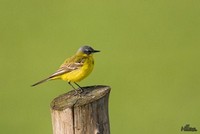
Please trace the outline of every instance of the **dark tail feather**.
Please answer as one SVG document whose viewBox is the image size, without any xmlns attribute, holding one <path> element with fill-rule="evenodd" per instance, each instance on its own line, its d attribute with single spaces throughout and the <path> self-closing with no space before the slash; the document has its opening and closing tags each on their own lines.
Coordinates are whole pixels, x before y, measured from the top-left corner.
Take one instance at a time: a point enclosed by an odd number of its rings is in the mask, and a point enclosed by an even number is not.
<svg viewBox="0 0 200 134">
<path fill-rule="evenodd" d="M 52 78 L 47 78 L 45 79 L 44 79 L 30 86 L 32 86 L 32 87 L 42 83 L 47 81 L 51 79 Z"/>
</svg>

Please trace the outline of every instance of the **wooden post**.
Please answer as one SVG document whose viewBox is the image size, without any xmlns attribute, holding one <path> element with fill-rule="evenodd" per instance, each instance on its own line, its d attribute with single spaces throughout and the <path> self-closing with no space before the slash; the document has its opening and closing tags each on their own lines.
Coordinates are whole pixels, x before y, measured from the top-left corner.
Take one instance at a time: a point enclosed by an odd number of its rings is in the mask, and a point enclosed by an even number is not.
<svg viewBox="0 0 200 134">
<path fill-rule="evenodd" d="M 51 111 L 53 130 L 53 134 L 110 134 L 108 110 L 108 100 L 110 91 L 110 87 L 106 86 L 102 86 L 101 85 L 97 86 L 83 87 L 84 91 L 80 94 L 74 95 L 75 91 L 73 90 L 65 94 L 61 95 L 54 99 L 51 103 Z"/>
</svg>

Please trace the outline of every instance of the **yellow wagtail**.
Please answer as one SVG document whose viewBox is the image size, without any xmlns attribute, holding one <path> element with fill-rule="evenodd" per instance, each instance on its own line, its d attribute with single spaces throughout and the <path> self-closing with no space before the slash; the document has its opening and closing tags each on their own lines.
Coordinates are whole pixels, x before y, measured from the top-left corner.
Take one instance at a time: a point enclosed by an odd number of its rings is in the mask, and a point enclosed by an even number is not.
<svg viewBox="0 0 200 134">
<path fill-rule="evenodd" d="M 89 46 L 84 46 L 80 48 L 79 48 L 76 54 L 73 56 L 69 58 L 61 65 L 57 71 L 47 78 L 40 81 L 32 85 L 33 86 L 35 86 L 42 83 L 50 80 L 61 79 L 68 82 L 69 86 L 70 85 L 75 89 L 71 82 L 74 82 L 80 89 L 82 92 L 82 88 L 75 82 L 79 82 L 80 81 L 89 75 L 93 69 L 94 64 L 93 53 L 99 52 L 101 51 L 95 50 Z"/>
</svg>

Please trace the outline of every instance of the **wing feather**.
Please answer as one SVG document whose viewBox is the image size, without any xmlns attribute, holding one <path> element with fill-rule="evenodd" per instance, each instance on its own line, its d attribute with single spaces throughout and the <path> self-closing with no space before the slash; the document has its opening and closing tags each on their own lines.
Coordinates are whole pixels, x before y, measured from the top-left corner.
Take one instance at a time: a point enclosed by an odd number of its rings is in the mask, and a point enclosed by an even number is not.
<svg viewBox="0 0 200 134">
<path fill-rule="evenodd" d="M 86 59 L 86 57 L 74 56 L 75 57 L 71 57 L 71 58 L 66 60 L 59 68 L 56 72 L 51 75 L 50 78 L 53 78 L 59 76 L 63 74 L 68 73 L 72 71 L 76 70 L 82 67 L 84 63 L 84 62 Z"/>
</svg>

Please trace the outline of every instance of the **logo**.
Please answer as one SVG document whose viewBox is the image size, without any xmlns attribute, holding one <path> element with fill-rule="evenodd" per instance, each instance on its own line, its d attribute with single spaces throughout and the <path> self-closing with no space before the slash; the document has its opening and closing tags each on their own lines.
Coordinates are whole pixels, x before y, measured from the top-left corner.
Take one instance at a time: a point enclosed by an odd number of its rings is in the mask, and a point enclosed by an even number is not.
<svg viewBox="0 0 200 134">
<path fill-rule="evenodd" d="M 190 124 L 186 124 L 186 125 L 181 127 L 181 131 L 190 131 L 194 132 L 198 130 L 194 127 L 190 127 Z"/>
</svg>

